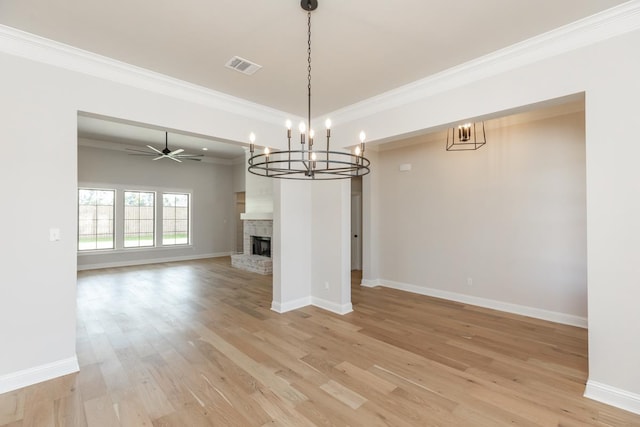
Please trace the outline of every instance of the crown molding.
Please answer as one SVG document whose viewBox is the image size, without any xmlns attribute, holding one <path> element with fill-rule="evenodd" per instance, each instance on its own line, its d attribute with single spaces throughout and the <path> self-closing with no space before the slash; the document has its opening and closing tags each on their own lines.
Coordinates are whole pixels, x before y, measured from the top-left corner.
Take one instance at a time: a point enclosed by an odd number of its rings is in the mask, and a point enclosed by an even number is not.
<svg viewBox="0 0 640 427">
<path fill-rule="evenodd" d="M 380 94 L 335 111 L 330 114 L 335 123 L 345 123 L 398 107 L 502 73 L 526 65 L 640 29 L 640 0 L 632 0 L 620 5 L 507 47 L 400 87 Z"/>
<path fill-rule="evenodd" d="M 145 90 L 213 108 L 222 110 L 280 126 L 287 113 L 223 93 L 209 89 L 139 67 L 51 40 L 4 25 L 0 25 L 0 52 L 57 67 Z"/>
<path fill-rule="evenodd" d="M 335 111 L 330 114 L 336 123 L 346 123 L 406 104 L 532 63 L 633 31 L 640 29 L 640 0 L 632 0 L 625 3 L 462 64 Z M 291 115 L 281 111 L 132 65 L 6 26 L 0 24 L 0 52 L 47 64 L 209 107 L 219 109 L 280 126 L 283 117 Z"/>
</svg>

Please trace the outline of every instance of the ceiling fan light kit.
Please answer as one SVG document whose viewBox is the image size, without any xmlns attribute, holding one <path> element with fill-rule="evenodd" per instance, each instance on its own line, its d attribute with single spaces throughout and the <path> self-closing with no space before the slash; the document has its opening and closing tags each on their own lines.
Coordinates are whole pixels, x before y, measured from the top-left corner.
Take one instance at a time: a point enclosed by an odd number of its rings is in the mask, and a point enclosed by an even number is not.
<svg viewBox="0 0 640 427">
<path fill-rule="evenodd" d="M 291 144 L 291 121 L 287 119 L 287 150 L 272 151 L 266 146 L 263 153 L 255 153 L 255 134 L 251 133 L 250 138 L 250 157 L 248 161 L 248 171 L 253 174 L 270 178 L 305 180 L 324 180 L 347 179 L 368 174 L 370 162 L 364 155 L 365 149 L 365 132 L 360 132 L 360 142 L 355 148 L 353 152 L 345 151 L 331 151 L 330 147 L 331 127 L 331 122 L 328 118 L 325 123 L 326 131 L 326 146 L 314 150 L 315 131 L 311 128 L 311 12 L 318 7 L 318 0 L 301 0 L 301 8 L 307 12 L 308 31 L 307 36 L 307 60 L 308 64 L 307 82 L 307 122 L 301 122 L 299 126 L 300 138 L 300 150 L 292 149 Z"/>
<path fill-rule="evenodd" d="M 146 156 L 152 156 L 154 161 L 166 158 L 173 160 L 177 162 L 181 162 L 186 159 L 186 160 L 201 161 L 201 158 L 205 155 L 201 154 L 183 154 L 184 149 L 170 150 L 168 147 L 168 132 L 165 132 L 165 145 L 164 149 L 160 150 L 150 145 L 146 145 L 152 152 L 140 150 L 135 149 L 127 148 L 128 151 L 132 151 L 136 153 L 129 155 Z"/>
</svg>

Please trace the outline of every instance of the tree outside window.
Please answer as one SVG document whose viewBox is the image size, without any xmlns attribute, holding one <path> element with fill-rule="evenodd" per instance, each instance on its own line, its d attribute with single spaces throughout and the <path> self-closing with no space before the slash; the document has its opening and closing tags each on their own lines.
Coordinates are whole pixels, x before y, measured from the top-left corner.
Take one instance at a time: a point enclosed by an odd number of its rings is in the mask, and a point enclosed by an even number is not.
<svg viewBox="0 0 640 427">
<path fill-rule="evenodd" d="M 190 243 L 189 222 L 189 217 L 190 199 L 189 194 L 175 193 L 163 193 L 163 228 L 162 245 L 181 245 Z"/>
<path fill-rule="evenodd" d="M 155 212 L 155 193 L 151 192 L 129 191 L 124 191 L 124 248 L 139 247 L 147 247 L 154 246 Z"/>
</svg>

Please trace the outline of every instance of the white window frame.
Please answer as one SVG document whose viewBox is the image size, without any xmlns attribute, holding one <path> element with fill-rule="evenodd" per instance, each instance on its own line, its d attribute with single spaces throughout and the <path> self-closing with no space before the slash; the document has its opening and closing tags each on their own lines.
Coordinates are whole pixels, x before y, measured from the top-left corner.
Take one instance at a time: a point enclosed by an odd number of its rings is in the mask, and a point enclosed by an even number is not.
<svg viewBox="0 0 640 427">
<path fill-rule="evenodd" d="M 126 185 L 107 183 L 82 181 L 78 183 L 78 189 L 110 190 L 115 191 L 114 232 L 114 249 L 77 250 L 77 255 L 81 257 L 123 253 L 165 251 L 189 248 L 193 246 L 193 214 L 194 198 L 192 189 L 161 187 L 137 185 Z M 155 211 L 154 246 L 132 247 L 124 247 L 124 220 L 120 215 L 124 210 L 124 191 L 154 192 L 156 194 L 155 201 Z M 165 194 L 188 194 L 188 243 L 162 245 L 163 230 L 163 219 L 162 215 L 163 205 L 161 197 Z M 76 246 L 79 238 L 76 235 Z M 76 221 L 79 217 L 78 211 Z M 79 207 L 79 201 L 76 206 Z"/>
<path fill-rule="evenodd" d="M 192 223 L 191 219 L 192 209 L 192 196 L 190 192 L 166 191 L 161 194 L 162 200 L 161 206 L 162 218 L 162 233 L 160 236 L 160 242 L 163 247 L 172 247 L 187 246 L 191 245 L 192 238 L 191 233 L 191 227 Z M 164 209 L 165 211 L 164 199 L 165 195 L 172 195 L 187 196 L 187 231 L 187 243 L 165 243 L 164 232 L 165 234 L 165 221 L 167 221 L 164 217 Z M 177 219 L 173 219 L 174 222 L 178 221 Z"/>
<path fill-rule="evenodd" d="M 116 217 L 117 191 L 113 188 L 107 188 L 99 186 L 79 186 L 77 190 L 77 236 L 76 241 L 78 253 L 101 252 L 113 251 L 116 247 L 116 225 L 117 221 Z M 80 244 L 81 232 L 80 234 L 81 225 L 80 212 L 81 208 L 80 199 L 80 191 L 109 192 L 113 192 L 113 203 L 111 207 L 112 212 L 111 217 L 111 223 L 110 227 L 112 231 L 111 236 L 112 247 L 108 248 L 98 248 L 97 241 L 98 236 L 97 229 L 97 224 L 95 233 L 96 241 L 96 248 L 81 249 Z M 96 217 L 96 223 L 98 220 Z"/>
<path fill-rule="evenodd" d="M 151 248 L 156 246 L 157 238 L 157 229 L 156 225 L 158 213 L 157 198 L 157 193 L 156 191 L 132 189 L 122 190 L 122 240 L 123 249 L 127 250 L 134 249 Z M 141 193 L 151 194 L 153 198 L 152 238 L 152 241 L 150 245 L 141 245 L 127 246 L 127 239 L 128 235 L 126 230 L 127 228 L 126 224 L 129 220 L 126 216 L 126 208 L 127 210 L 126 199 L 127 193 L 134 193 L 143 194 Z M 140 218 L 138 218 L 138 229 L 140 228 Z M 138 244 L 141 240 L 138 238 Z M 138 237 L 140 235 L 138 230 Z"/>
</svg>

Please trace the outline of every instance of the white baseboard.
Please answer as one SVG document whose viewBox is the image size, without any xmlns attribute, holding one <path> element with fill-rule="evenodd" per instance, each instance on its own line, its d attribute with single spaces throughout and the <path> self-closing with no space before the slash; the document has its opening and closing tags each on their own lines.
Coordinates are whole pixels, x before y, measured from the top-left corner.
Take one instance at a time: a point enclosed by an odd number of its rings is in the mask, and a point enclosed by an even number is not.
<svg viewBox="0 0 640 427">
<path fill-rule="evenodd" d="M 587 383 L 584 396 L 590 399 L 598 401 L 633 413 L 640 414 L 640 395 L 590 380 Z"/>
<path fill-rule="evenodd" d="M 450 300 L 463 303 L 506 312 L 540 319 L 583 328 L 587 328 L 587 318 L 543 309 L 510 303 L 489 299 L 452 292 L 382 279 L 363 279 L 361 285 L 365 287 L 372 287 L 381 286 L 410 292 L 428 296 Z"/>
<path fill-rule="evenodd" d="M 5 393 L 35 384 L 79 371 L 79 364 L 76 356 L 73 357 L 23 370 L 6 375 L 0 376 L 0 394 Z"/>
<path fill-rule="evenodd" d="M 297 300 L 281 303 L 272 300 L 271 310 L 279 313 L 283 313 L 312 305 L 337 314 L 343 315 L 353 311 L 352 305 L 351 303 L 343 304 L 339 304 L 323 299 L 311 296 L 309 297 L 305 297 Z"/>
<path fill-rule="evenodd" d="M 274 301 L 272 301 L 271 311 L 272 310 L 279 313 L 283 313 L 311 305 L 311 297 L 306 297 L 296 300 L 281 303 Z"/>
<path fill-rule="evenodd" d="M 315 306 L 334 313 L 341 315 L 347 314 L 353 311 L 352 303 L 343 304 L 339 304 L 323 299 L 315 297 L 311 297 L 311 304 Z"/>
<path fill-rule="evenodd" d="M 383 285 L 379 279 L 371 280 L 373 279 L 365 279 L 363 278 L 361 282 L 361 286 L 371 288 L 379 286 L 383 286 Z"/>
<path fill-rule="evenodd" d="M 155 258 L 132 260 L 127 260 L 112 262 L 90 264 L 78 265 L 76 270 L 80 271 L 109 268 L 123 267 L 141 265 L 171 262 L 196 260 L 201 259 L 223 257 L 235 254 L 235 252 L 223 252 L 219 253 L 215 253 L 196 255 L 179 256 L 171 257 Z"/>
</svg>

